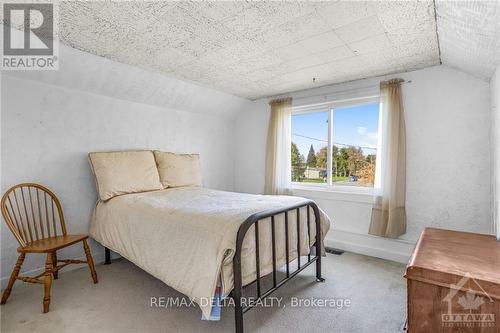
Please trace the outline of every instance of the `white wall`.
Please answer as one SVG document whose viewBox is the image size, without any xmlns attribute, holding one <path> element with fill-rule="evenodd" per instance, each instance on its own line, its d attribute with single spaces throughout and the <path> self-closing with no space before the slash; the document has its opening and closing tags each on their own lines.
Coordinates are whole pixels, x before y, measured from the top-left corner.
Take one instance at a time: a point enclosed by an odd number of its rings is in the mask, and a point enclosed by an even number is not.
<svg viewBox="0 0 500 333">
<path fill-rule="evenodd" d="M 496 71 L 490 82 L 491 90 L 491 104 L 492 108 L 491 135 L 492 159 L 492 173 L 493 177 L 492 186 L 493 198 L 492 202 L 493 220 L 496 227 L 496 234 L 498 239 L 500 240 L 500 203 L 499 205 L 500 197 L 500 65 Z"/>
<path fill-rule="evenodd" d="M 370 217 L 372 198 L 366 195 L 294 191 L 299 195 L 311 197 L 333 218 L 334 228 L 327 236 L 327 244 L 334 247 L 405 262 L 424 227 L 436 227 L 492 234 L 490 201 L 491 197 L 490 184 L 490 97 L 489 84 L 464 73 L 445 66 L 439 66 L 393 76 L 413 81 L 402 86 L 406 117 L 407 137 L 407 210 L 408 224 L 407 233 L 395 241 L 367 235 Z M 265 146 L 269 108 L 266 100 L 260 100 L 238 117 L 236 125 L 236 138 L 235 187 L 237 191 L 259 193 L 264 189 Z M 314 89 L 290 94 L 294 99 L 294 105 L 318 102 L 329 100 L 369 95 L 378 90 L 378 83 L 387 76 Z"/>
<path fill-rule="evenodd" d="M 197 152 L 201 154 L 203 181 L 205 186 L 218 189 L 232 190 L 234 177 L 234 145 L 233 141 L 234 115 L 250 101 L 199 86 L 118 63 L 62 46 L 60 52 L 61 66 L 58 72 L 46 72 L 2 73 L 1 124 L 1 185 L 2 193 L 10 186 L 20 182 L 31 181 L 44 184 L 56 192 L 62 202 L 69 233 L 88 233 L 90 215 L 96 200 L 95 186 L 87 160 L 87 152 L 94 151 L 149 148 L 180 152 Z M 17 257 L 17 243 L 2 221 L 1 238 L 1 264 L 3 283 L 12 269 Z M 43 255 L 28 256 L 22 271 L 34 270 L 44 265 Z M 96 262 L 103 259 L 102 247 L 92 242 L 92 249 Z M 79 257 L 84 255 L 80 246 L 73 246 L 65 255 Z"/>
</svg>

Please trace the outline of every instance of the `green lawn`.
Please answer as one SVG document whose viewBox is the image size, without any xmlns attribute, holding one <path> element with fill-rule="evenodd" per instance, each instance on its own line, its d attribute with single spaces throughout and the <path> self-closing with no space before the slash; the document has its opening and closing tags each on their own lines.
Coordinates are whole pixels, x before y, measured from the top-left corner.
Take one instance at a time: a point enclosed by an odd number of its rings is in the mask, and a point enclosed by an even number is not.
<svg viewBox="0 0 500 333">
<path fill-rule="evenodd" d="M 333 177 L 332 181 L 335 182 L 344 181 L 348 181 L 349 179 L 349 177 L 337 176 L 333 176 Z"/>
<path fill-rule="evenodd" d="M 322 178 L 305 178 L 300 182 L 315 183 L 326 183 L 326 180 Z"/>
<path fill-rule="evenodd" d="M 326 183 L 326 179 L 320 178 L 305 178 L 300 182 L 309 183 Z M 334 176 L 332 180 L 333 182 L 346 181 L 350 178 L 349 177 L 335 176 Z"/>
</svg>

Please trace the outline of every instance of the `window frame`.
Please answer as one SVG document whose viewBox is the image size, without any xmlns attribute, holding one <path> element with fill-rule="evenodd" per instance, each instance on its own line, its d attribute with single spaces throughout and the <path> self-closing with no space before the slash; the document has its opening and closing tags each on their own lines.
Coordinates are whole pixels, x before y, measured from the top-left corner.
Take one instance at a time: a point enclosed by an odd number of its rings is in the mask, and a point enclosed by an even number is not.
<svg viewBox="0 0 500 333">
<path fill-rule="evenodd" d="M 336 185 L 332 180 L 332 156 L 334 132 L 334 117 L 335 109 L 345 108 L 376 103 L 380 105 L 380 94 L 350 99 L 335 100 L 323 103 L 295 106 L 291 108 L 291 116 L 302 114 L 322 112 L 328 112 L 328 133 L 327 156 L 327 183 L 313 183 L 295 182 L 291 181 L 292 189 L 305 190 L 344 192 L 370 194 L 374 192 L 374 187 L 354 186 Z M 379 120 L 378 133 L 380 139 L 381 135 L 380 120 L 381 115 L 379 110 Z M 376 156 L 377 160 L 380 158 L 379 153 L 379 149 L 377 149 Z"/>
</svg>

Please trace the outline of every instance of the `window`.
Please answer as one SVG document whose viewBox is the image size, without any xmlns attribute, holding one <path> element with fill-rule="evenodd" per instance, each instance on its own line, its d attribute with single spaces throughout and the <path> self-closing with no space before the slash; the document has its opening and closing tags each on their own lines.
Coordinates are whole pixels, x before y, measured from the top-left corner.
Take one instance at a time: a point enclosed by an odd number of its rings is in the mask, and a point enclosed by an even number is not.
<svg viewBox="0 0 500 333">
<path fill-rule="evenodd" d="M 347 186 L 362 187 L 373 187 L 375 179 L 379 117 L 379 101 L 378 96 L 346 102 L 335 102 L 318 105 L 293 108 L 291 123 L 291 160 L 292 182 L 327 187 Z"/>
</svg>

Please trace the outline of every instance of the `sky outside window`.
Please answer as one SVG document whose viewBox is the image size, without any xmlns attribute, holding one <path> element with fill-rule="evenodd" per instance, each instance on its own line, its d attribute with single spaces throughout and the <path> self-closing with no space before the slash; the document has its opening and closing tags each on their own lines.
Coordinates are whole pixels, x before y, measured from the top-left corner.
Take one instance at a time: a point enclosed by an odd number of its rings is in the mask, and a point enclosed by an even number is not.
<svg viewBox="0 0 500 333">
<path fill-rule="evenodd" d="M 341 148 L 345 145 L 349 145 L 362 147 L 363 155 L 376 154 L 378 126 L 379 104 L 374 103 L 344 108 L 339 108 L 334 110 L 334 131 L 333 144 Z M 294 115 L 292 117 L 292 140 L 297 146 L 301 154 L 306 158 L 312 143 L 315 153 L 328 144 L 328 112 L 319 112 Z"/>
</svg>

